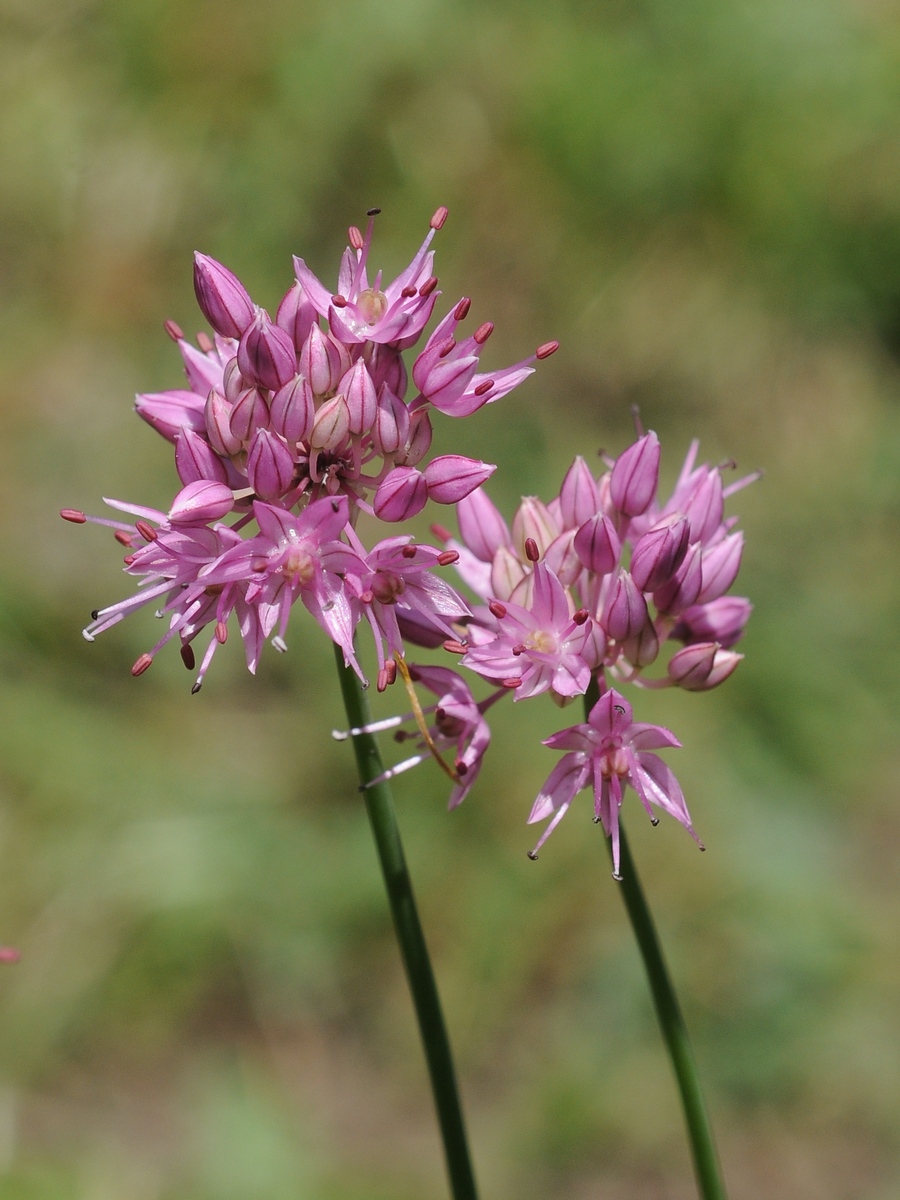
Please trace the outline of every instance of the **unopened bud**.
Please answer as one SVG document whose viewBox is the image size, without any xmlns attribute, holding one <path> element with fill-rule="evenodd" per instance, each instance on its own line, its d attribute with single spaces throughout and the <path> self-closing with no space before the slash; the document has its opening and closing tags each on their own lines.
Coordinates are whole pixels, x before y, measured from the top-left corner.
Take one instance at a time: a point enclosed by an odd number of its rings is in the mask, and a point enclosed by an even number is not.
<svg viewBox="0 0 900 1200">
<path fill-rule="evenodd" d="M 227 480 L 227 472 L 221 457 L 215 453 L 208 441 L 193 431 L 188 429 L 182 431 L 176 439 L 175 450 L 176 469 L 183 484 L 187 484 L 201 480 L 213 480 L 224 484 Z"/>
<path fill-rule="evenodd" d="M 691 644 L 674 654 L 668 665 L 668 676 L 671 682 L 685 690 L 694 691 L 709 690 L 722 682 L 732 674 L 743 655 L 730 650 L 722 649 L 716 642 Z"/>
<path fill-rule="evenodd" d="M 396 522 L 408 519 L 418 514 L 424 507 L 428 498 L 428 488 L 423 474 L 414 468 L 404 466 L 396 468 L 390 472 L 378 487 L 373 502 L 373 506 L 376 516 L 385 521 Z"/>
<path fill-rule="evenodd" d="M 168 515 L 169 523 L 181 525 L 203 525 L 220 519 L 230 512 L 234 503 L 233 491 L 224 483 L 205 480 L 199 480 L 184 487 L 175 497 Z"/>
<path fill-rule="evenodd" d="M 447 455 L 434 458 L 426 467 L 424 473 L 429 497 L 439 504 L 456 504 L 485 482 L 496 471 L 496 465 L 482 462 L 459 455 Z"/>
<path fill-rule="evenodd" d="M 258 429 L 251 443 L 247 461 L 247 474 L 249 483 L 258 497 L 266 501 L 274 501 L 288 491 L 294 479 L 294 464 L 290 451 L 282 439 L 268 429 Z"/>
<path fill-rule="evenodd" d="M 237 357 L 241 373 L 244 379 L 270 391 L 276 391 L 290 381 L 297 372 L 297 354 L 290 336 L 270 320 L 265 313 L 259 312 L 241 338 Z"/>
<path fill-rule="evenodd" d="M 654 592 L 672 577 L 684 560 L 689 544 L 690 528 L 686 517 L 673 517 L 666 520 L 639 538 L 634 547 L 629 570 L 637 586 L 644 592 Z"/>
<path fill-rule="evenodd" d="M 208 256 L 197 252 L 194 257 L 194 289 L 199 306 L 212 327 L 223 337 L 239 339 L 254 319 L 255 308 L 246 290 L 234 274 L 220 263 Z"/>
<path fill-rule="evenodd" d="M 350 416 L 343 394 L 338 394 L 323 404 L 317 412 L 309 438 L 310 446 L 318 450 L 335 450 L 348 439 Z"/>
<path fill-rule="evenodd" d="M 613 504 L 620 512 L 629 517 L 641 515 L 647 510 L 655 497 L 658 484 L 660 457 L 660 448 L 657 435 L 651 430 L 618 457 L 611 473 L 610 487 Z"/>
<path fill-rule="evenodd" d="M 576 532 L 573 542 L 573 548 L 583 566 L 590 571 L 598 575 L 609 574 L 618 564 L 621 553 L 621 542 L 610 518 L 602 514 L 598 513 L 585 522 Z"/>
</svg>

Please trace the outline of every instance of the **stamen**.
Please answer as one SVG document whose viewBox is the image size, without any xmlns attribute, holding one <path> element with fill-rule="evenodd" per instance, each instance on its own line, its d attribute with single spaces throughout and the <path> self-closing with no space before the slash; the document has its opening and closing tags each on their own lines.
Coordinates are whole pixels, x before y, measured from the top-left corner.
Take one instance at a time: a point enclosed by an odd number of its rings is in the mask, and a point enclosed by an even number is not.
<svg viewBox="0 0 900 1200">
<path fill-rule="evenodd" d="M 363 250 L 364 242 L 363 235 L 357 226 L 350 226 L 348 230 L 348 239 L 352 248 L 357 251 Z"/>
<path fill-rule="evenodd" d="M 134 524 L 137 531 L 148 543 L 157 540 L 158 535 L 156 530 L 147 522 L 143 520 L 139 520 Z"/>
<path fill-rule="evenodd" d="M 514 690 L 521 686 L 523 681 L 521 677 L 515 677 L 502 680 L 500 685 L 503 687 L 510 690 Z"/>
<path fill-rule="evenodd" d="M 478 396 L 484 395 L 494 387 L 494 380 L 485 380 L 473 389 L 473 393 Z"/>
<path fill-rule="evenodd" d="M 129 534 L 123 530 L 115 530 L 114 535 L 115 539 L 122 545 L 129 548 L 133 545 L 133 539 Z"/>
<path fill-rule="evenodd" d="M 559 342 L 555 340 L 540 345 L 535 352 L 535 359 L 542 360 L 548 358 L 558 350 L 559 346 Z"/>
<path fill-rule="evenodd" d="M 331 300 L 334 307 L 341 309 L 347 306 L 348 302 L 344 296 L 340 294 L 337 294 L 332 296 Z"/>
<path fill-rule="evenodd" d="M 85 513 L 79 510 L 69 509 L 61 509 L 60 514 L 63 520 L 78 524 L 86 523 L 87 519 Z"/>
<path fill-rule="evenodd" d="M 463 643 L 457 640 L 449 639 L 442 642 L 442 648 L 450 653 L 463 654 L 467 652 L 468 647 Z"/>
<path fill-rule="evenodd" d="M 450 550 L 442 552 L 438 555 L 437 562 L 442 567 L 450 565 L 459 560 L 459 552 L 455 550 Z"/>
<path fill-rule="evenodd" d="M 447 357 L 457 344 L 453 336 L 449 337 L 442 343 L 438 353 L 438 358 L 441 359 Z"/>
<path fill-rule="evenodd" d="M 414 558 L 417 552 L 417 547 L 413 542 L 403 547 L 401 551 L 401 556 L 408 559 Z"/>
<path fill-rule="evenodd" d="M 200 350 L 207 354 L 212 352 L 215 348 L 212 339 L 203 331 L 199 331 L 196 336 L 197 343 Z"/>
<path fill-rule="evenodd" d="M 420 764 L 424 759 L 425 755 L 417 755 L 400 763 L 384 772 L 374 779 L 360 786 L 359 790 L 364 791 L 381 783 L 386 782 L 398 775 Z"/>
<path fill-rule="evenodd" d="M 489 611 L 499 620 L 504 619 L 507 615 L 507 607 L 497 600 L 492 600 L 489 604 Z"/>
<path fill-rule="evenodd" d="M 153 659 L 150 654 L 144 653 L 137 659 L 131 669 L 131 674 L 136 677 L 144 673 L 152 665 Z"/>
<path fill-rule="evenodd" d="M 174 320 L 169 319 L 164 322 L 164 329 L 171 339 L 176 342 L 183 340 L 184 336 L 182 329 Z"/>
<path fill-rule="evenodd" d="M 94 608 L 91 613 L 92 620 L 96 621 L 99 620 L 99 610 Z"/>
<path fill-rule="evenodd" d="M 492 322 L 486 322 L 479 327 L 472 336 L 474 341 L 480 345 L 484 345 L 495 329 Z"/>
<path fill-rule="evenodd" d="M 395 653 L 394 661 L 404 681 L 418 728 L 432 756 L 443 771 L 454 783 L 459 783 L 459 778 L 455 771 L 443 759 L 432 738 L 417 696 L 414 689 L 409 669 L 404 659 L 399 653 Z"/>
<path fill-rule="evenodd" d="M 222 621 L 217 621 L 215 629 L 215 639 L 219 644 L 223 644 L 227 641 L 228 633 L 228 628 L 226 623 Z"/>
<path fill-rule="evenodd" d="M 445 542 L 451 540 L 453 535 L 444 527 L 439 524 L 431 524 L 430 530 L 438 541 Z"/>
<path fill-rule="evenodd" d="M 430 227 L 435 230 L 440 230 L 443 226 L 449 214 L 449 209 L 445 206 L 440 206 L 433 215 L 430 222 Z"/>
<path fill-rule="evenodd" d="M 585 608 L 579 608 L 573 615 L 572 619 L 574 624 L 580 626 L 586 623 L 590 616 L 589 611 Z"/>
<path fill-rule="evenodd" d="M 540 553 L 535 539 L 528 537 L 525 541 L 524 546 L 526 558 L 533 563 L 537 563 L 540 558 Z"/>
<path fill-rule="evenodd" d="M 436 289 L 438 282 L 438 278 L 435 276 L 431 276 L 419 287 L 418 291 L 419 297 L 426 298 Z"/>
<path fill-rule="evenodd" d="M 188 643 L 182 643 L 180 650 L 181 657 L 185 667 L 189 670 L 193 670 L 195 666 L 195 655 L 192 646 Z"/>
<path fill-rule="evenodd" d="M 277 635 L 271 639 L 271 644 L 275 650 L 281 653 L 286 653 L 288 649 L 287 645 L 283 637 Z"/>
<path fill-rule="evenodd" d="M 368 218 L 373 218 L 378 215 L 383 211 L 378 207 L 374 207 L 367 210 L 366 214 Z"/>
<path fill-rule="evenodd" d="M 458 322 L 464 320 L 470 311 L 471 303 L 470 298 L 464 296 L 458 303 L 454 311 L 454 319 Z"/>
<path fill-rule="evenodd" d="M 402 289 L 400 294 L 402 298 L 408 299 L 413 297 L 418 294 L 416 286 L 407 285 Z"/>
</svg>

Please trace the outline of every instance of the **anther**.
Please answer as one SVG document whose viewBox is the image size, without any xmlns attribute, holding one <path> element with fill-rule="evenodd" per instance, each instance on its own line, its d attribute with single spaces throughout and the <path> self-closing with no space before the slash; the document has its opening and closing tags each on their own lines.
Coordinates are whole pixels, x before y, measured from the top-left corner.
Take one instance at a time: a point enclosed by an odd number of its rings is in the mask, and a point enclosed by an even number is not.
<svg viewBox="0 0 900 1200">
<path fill-rule="evenodd" d="M 133 542 L 132 536 L 123 530 L 116 530 L 114 533 L 115 540 L 125 547 L 129 548 L 132 546 Z"/>
<path fill-rule="evenodd" d="M 81 524 L 86 522 L 86 517 L 85 513 L 79 510 L 69 509 L 61 509 L 60 516 L 65 520 L 74 523 Z"/>
<path fill-rule="evenodd" d="M 418 292 L 419 296 L 424 298 L 430 295 L 435 289 L 438 283 L 438 278 L 435 276 L 431 276 L 419 287 Z"/>
<path fill-rule="evenodd" d="M 267 564 L 265 560 L 257 560 L 251 564 L 251 570 L 255 573 L 264 573 L 267 569 Z"/>
<path fill-rule="evenodd" d="M 91 617 L 93 621 L 97 621 L 99 618 L 99 610 L 95 609 L 91 611 Z"/>
<path fill-rule="evenodd" d="M 271 639 L 271 644 L 276 651 L 280 653 L 286 653 L 288 649 L 287 644 L 281 636 L 277 635 Z"/>
<path fill-rule="evenodd" d="M 456 340 L 452 337 L 448 337 L 441 345 L 438 354 L 438 358 L 441 359 L 447 357 L 456 345 Z"/>
<path fill-rule="evenodd" d="M 586 623 L 590 616 L 589 611 L 585 608 L 579 608 L 573 615 L 572 620 L 576 625 L 581 626 Z"/>
<path fill-rule="evenodd" d="M 374 598 L 374 594 L 371 589 L 365 589 L 360 595 L 359 599 L 364 604 L 368 605 L 373 603 Z"/>
<path fill-rule="evenodd" d="M 215 637 L 219 644 L 223 644 L 227 641 L 228 633 L 228 629 L 226 623 L 222 621 L 217 621 L 215 629 Z"/>
<path fill-rule="evenodd" d="M 194 695 L 200 692 L 202 686 L 202 682 L 196 682 L 191 689 L 191 694 Z"/>
<path fill-rule="evenodd" d="M 457 774 L 461 777 L 465 776 L 468 772 L 468 767 L 462 760 L 458 759 L 455 762 L 455 769 Z"/>
<path fill-rule="evenodd" d="M 523 681 L 521 677 L 515 677 L 502 680 L 500 685 L 503 687 L 510 690 L 514 690 L 521 686 Z"/>
<path fill-rule="evenodd" d="M 512 647 L 512 654 L 517 657 L 522 655 L 526 650 L 527 648 L 524 643 L 519 643 Z"/>
<path fill-rule="evenodd" d="M 183 340 L 184 336 L 182 329 L 174 320 L 169 319 L 164 322 L 164 329 L 171 339 L 176 342 Z"/>
<path fill-rule="evenodd" d="M 340 294 L 336 294 L 331 297 L 332 303 L 336 308 L 342 308 L 347 306 L 348 302 L 344 296 Z"/>
<path fill-rule="evenodd" d="M 612 878 L 617 882 L 622 882 L 623 878 L 621 874 L 614 871 L 612 874 Z"/>
<path fill-rule="evenodd" d="M 548 358 L 558 350 L 559 346 L 559 342 L 555 340 L 540 345 L 535 352 L 535 359 L 542 360 Z"/>
<path fill-rule="evenodd" d="M 489 609 L 493 616 L 500 620 L 504 619 L 507 615 L 507 608 L 500 602 L 496 600 L 492 600 L 489 604 Z"/>
<path fill-rule="evenodd" d="M 383 211 L 378 207 L 367 209 L 366 214 L 369 217 L 373 217 L 378 215 Z"/>
<path fill-rule="evenodd" d="M 484 322 L 475 332 L 472 336 L 474 341 L 480 345 L 484 345 L 495 329 L 492 322 Z"/>
<path fill-rule="evenodd" d="M 401 291 L 401 297 L 408 299 L 417 295 L 417 288 L 408 284 Z"/>
<path fill-rule="evenodd" d="M 442 648 L 450 653 L 459 654 L 464 654 L 467 650 L 467 646 L 458 640 L 448 639 L 442 643 Z"/>
<path fill-rule="evenodd" d="M 469 313 L 471 305 L 471 300 L 467 297 L 463 297 L 458 303 L 454 311 L 453 316 L 456 321 L 462 321 Z"/>
<path fill-rule="evenodd" d="M 142 674 L 152 665 L 153 659 L 149 653 L 144 653 L 137 659 L 131 669 L 132 676 L 136 677 Z"/>
<path fill-rule="evenodd" d="M 147 542 L 151 542 L 157 540 L 158 535 L 156 530 L 144 520 L 138 520 L 135 526 L 137 531 Z"/>
<path fill-rule="evenodd" d="M 626 712 L 625 708 L 622 705 L 617 704 L 613 705 L 613 710 L 624 716 Z"/>
<path fill-rule="evenodd" d="M 658 826 L 660 824 L 660 820 L 658 817 L 652 816 L 650 818 L 651 825 L 654 827 Z"/>
<path fill-rule="evenodd" d="M 124 565 L 128 566 L 132 565 L 135 560 L 136 556 L 134 555 L 126 555 L 123 559 Z"/>
<path fill-rule="evenodd" d="M 362 234 L 358 227 L 354 226 L 350 226 L 348 230 L 348 239 L 352 248 L 357 251 L 363 250 L 364 245 L 364 239 Z"/>
<path fill-rule="evenodd" d="M 443 226 L 448 216 L 449 211 L 446 206 L 440 206 L 433 215 L 430 222 L 430 227 L 435 230 L 440 230 Z"/>
<path fill-rule="evenodd" d="M 532 861 L 538 861 L 538 852 L 531 850 L 526 852 L 528 858 Z"/>
<path fill-rule="evenodd" d="M 181 657 L 186 669 L 193 670 L 195 666 L 195 657 L 193 647 L 188 643 L 182 643 L 180 650 Z"/>
<path fill-rule="evenodd" d="M 214 349 L 214 344 L 211 338 L 203 331 L 198 331 L 196 338 L 198 346 L 203 353 L 211 353 Z"/>
<path fill-rule="evenodd" d="M 448 550 L 439 554 L 437 560 L 438 565 L 443 567 L 455 563 L 460 558 L 458 551 L 454 550 Z"/>
<path fill-rule="evenodd" d="M 494 387 L 494 380 L 485 380 L 474 388 L 473 391 L 475 395 L 480 396 L 484 395 Z"/>
<path fill-rule="evenodd" d="M 537 563 L 540 558 L 540 552 L 534 539 L 529 537 L 525 539 L 524 547 L 526 558 L 533 563 Z"/>
<path fill-rule="evenodd" d="M 411 543 L 403 547 L 401 551 L 401 556 L 407 559 L 411 559 L 414 558 L 417 552 L 417 546 Z"/>
</svg>

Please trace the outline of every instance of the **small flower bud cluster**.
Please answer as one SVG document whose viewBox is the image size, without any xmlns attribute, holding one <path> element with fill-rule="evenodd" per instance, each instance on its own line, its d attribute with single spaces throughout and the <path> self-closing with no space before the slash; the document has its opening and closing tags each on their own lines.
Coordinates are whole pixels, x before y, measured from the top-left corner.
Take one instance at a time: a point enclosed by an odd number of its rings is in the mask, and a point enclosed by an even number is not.
<svg viewBox="0 0 900 1200">
<path fill-rule="evenodd" d="M 720 468 L 696 464 L 698 444 L 693 442 L 671 497 L 663 501 L 658 498 L 660 447 L 656 435 L 649 431 L 623 452 L 598 480 L 579 456 L 567 473 L 558 496 L 547 505 L 535 497 L 524 497 L 510 528 L 481 488 L 459 503 L 460 538 L 458 571 L 483 602 L 469 624 L 464 664 L 489 679 L 506 684 L 518 699 L 549 689 L 563 700 L 585 691 L 592 673 L 608 670 L 614 679 L 650 686 L 676 686 L 696 691 L 717 687 L 734 670 L 742 656 L 732 649 L 742 635 L 752 607 L 747 599 L 725 595 L 737 576 L 743 548 L 743 535 L 734 531 L 736 519 L 724 517 L 724 499 L 750 479 L 724 486 Z M 670 639 L 684 643 L 669 659 L 664 678 L 644 677 Z"/>
<path fill-rule="evenodd" d="M 442 320 L 411 366 L 416 392 L 407 397 L 409 373 L 403 356 L 422 336 L 440 294 L 430 246 L 448 211 L 435 212 L 427 235 L 409 265 L 390 283 L 367 276 L 375 210 L 364 233 L 352 227 L 334 293 L 323 285 L 300 258 L 294 260 L 295 280 L 270 318 L 228 268 L 204 254 L 195 255 L 194 280 L 197 303 L 214 331 L 191 345 L 174 322 L 165 323 L 183 358 L 188 388 L 137 396 L 137 413 L 174 446 L 175 466 L 182 485 L 168 512 L 108 500 L 129 520 L 90 519 L 77 510 L 63 510 L 66 520 L 108 525 L 126 551 L 125 568 L 141 582 L 139 594 L 94 613 L 84 635 L 90 639 L 152 600 L 167 623 L 165 634 L 131 669 L 136 676 L 148 669 L 160 647 L 177 637 L 188 668 L 196 666 L 193 643 L 204 628 L 212 627 L 194 684 L 196 690 L 235 616 L 252 672 L 266 638 L 283 650 L 290 608 L 300 599 L 360 675 L 353 635 L 361 620 L 369 623 L 375 639 L 380 689 L 393 681 L 405 629 L 426 628 L 441 639 L 454 638 L 457 621 L 468 618 L 468 605 L 436 572 L 456 559 L 456 553 L 414 544 L 408 535 L 389 537 L 368 552 L 354 530 L 360 510 L 392 524 L 416 515 L 429 500 L 453 506 L 486 481 L 495 466 L 454 453 L 427 460 L 432 440 L 431 409 L 460 418 L 503 396 L 533 372 L 532 363 L 557 349 L 549 342 L 526 361 L 490 375 L 478 374 L 480 355 L 493 327 L 484 323 L 469 338 L 456 335 L 471 306 L 465 298 Z"/>
</svg>

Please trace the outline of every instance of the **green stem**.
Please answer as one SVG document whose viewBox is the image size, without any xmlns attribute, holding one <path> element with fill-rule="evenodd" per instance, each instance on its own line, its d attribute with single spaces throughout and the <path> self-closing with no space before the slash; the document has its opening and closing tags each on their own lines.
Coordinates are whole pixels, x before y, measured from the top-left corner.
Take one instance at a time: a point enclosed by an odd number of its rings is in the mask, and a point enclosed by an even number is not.
<svg viewBox="0 0 900 1200">
<path fill-rule="evenodd" d="M 430 1077 L 453 1200 L 478 1200 L 451 1052 L 437 988 L 415 901 L 389 785 L 385 782 L 364 788 L 363 797 L 376 846 L 409 987 L 411 991 Z M 336 645 L 335 651 L 344 703 L 350 727 L 358 729 L 371 721 L 368 699 L 354 671 L 344 666 L 342 653 Z M 352 738 L 361 784 L 367 785 L 385 771 L 374 736 L 361 732 Z"/>
<path fill-rule="evenodd" d="M 647 975 L 658 1021 L 679 1089 L 700 1196 L 705 1200 L 727 1200 L 726 1193 L 690 1039 L 663 953 L 650 909 L 646 900 L 624 830 L 620 821 L 620 889 Z M 596 684 L 592 684 L 585 698 L 585 707 L 588 712 L 597 699 Z"/>
</svg>

